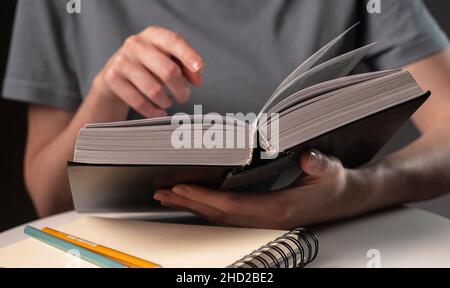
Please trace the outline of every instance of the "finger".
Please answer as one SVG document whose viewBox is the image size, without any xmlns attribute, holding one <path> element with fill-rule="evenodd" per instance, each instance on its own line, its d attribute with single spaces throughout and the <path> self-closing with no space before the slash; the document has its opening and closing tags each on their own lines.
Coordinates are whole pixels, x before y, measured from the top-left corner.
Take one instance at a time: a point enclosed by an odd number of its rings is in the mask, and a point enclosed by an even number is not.
<svg viewBox="0 0 450 288">
<path fill-rule="evenodd" d="M 192 72 L 183 65 L 177 58 L 173 58 L 173 59 L 181 68 L 183 72 L 183 73 L 189 82 L 193 84 L 193 85 L 200 86 L 203 84 L 202 69 L 200 72 L 196 73 Z"/>
<path fill-rule="evenodd" d="M 158 117 L 167 116 L 166 112 L 152 104 L 135 86 L 126 79 L 120 75 L 113 71 L 109 71 L 106 77 L 110 78 L 108 82 L 113 92 L 133 109 L 142 115 L 146 117 Z"/>
<path fill-rule="evenodd" d="M 253 215 L 255 216 L 264 214 L 273 210 L 275 203 L 278 204 L 277 198 L 278 194 L 272 194 L 269 197 L 266 193 L 258 194 L 239 194 L 231 192 L 221 191 L 214 190 L 206 187 L 194 185 L 177 185 L 171 189 L 175 194 L 220 210 L 228 214 L 239 215 Z M 260 208 L 264 206 L 264 210 Z"/>
<path fill-rule="evenodd" d="M 203 83 L 203 79 L 202 72 L 196 73 L 190 71 L 183 66 L 182 65 L 182 69 L 184 74 L 190 83 L 191 83 L 196 86 L 201 86 Z"/>
<path fill-rule="evenodd" d="M 311 149 L 301 155 L 300 160 L 300 164 L 303 171 L 309 175 L 318 177 L 332 175 L 338 173 L 341 167 L 341 163 L 336 159 L 327 156 L 315 149 Z"/>
<path fill-rule="evenodd" d="M 164 90 L 163 86 L 145 67 L 138 63 L 134 62 L 128 62 L 122 66 L 124 74 L 128 79 L 143 94 L 152 102 L 162 109 L 166 109 L 170 108 L 173 104 L 172 98 L 168 96 Z"/>
<path fill-rule="evenodd" d="M 180 67 L 173 61 L 169 57 L 157 50 L 152 47 L 145 47 L 145 52 L 136 54 L 142 64 L 149 70 L 161 80 L 170 90 L 174 98 L 180 103 L 185 103 L 188 99 L 190 95 L 190 89 L 184 78 Z"/>
<path fill-rule="evenodd" d="M 204 65 L 203 59 L 195 49 L 189 44 L 187 40 L 183 38 L 180 34 L 174 32 L 160 27 L 151 27 L 146 31 L 150 36 L 152 43 L 162 51 L 171 55 L 175 57 L 180 60 L 187 69 L 194 73 L 197 73 L 201 71 Z"/>
<path fill-rule="evenodd" d="M 182 197 L 184 197 L 197 202 L 202 203 L 220 210 L 226 213 L 231 214 L 239 214 L 244 211 L 248 211 L 249 208 L 244 199 L 238 196 L 231 193 L 219 191 L 214 191 L 208 188 L 199 186 L 187 185 L 177 185 L 172 188 L 172 192 Z"/>
<path fill-rule="evenodd" d="M 240 227 L 269 228 L 274 226 L 267 226 L 272 225 L 270 219 L 263 220 L 252 217 L 244 216 L 246 217 L 227 214 L 222 211 L 209 206 L 180 196 L 168 190 L 160 190 L 155 193 L 154 198 L 155 199 L 161 202 L 161 204 L 167 207 L 189 211 L 217 224 L 221 225 L 236 226 Z"/>
<path fill-rule="evenodd" d="M 208 206 L 180 196 L 176 194 L 169 190 L 157 190 L 154 195 L 154 199 L 161 202 L 161 204 L 168 207 L 181 209 L 190 211 L 216 223 L 219 221 L 224 224 L 227 216 L 221 211 L 217 209 Z"/>
</svg>

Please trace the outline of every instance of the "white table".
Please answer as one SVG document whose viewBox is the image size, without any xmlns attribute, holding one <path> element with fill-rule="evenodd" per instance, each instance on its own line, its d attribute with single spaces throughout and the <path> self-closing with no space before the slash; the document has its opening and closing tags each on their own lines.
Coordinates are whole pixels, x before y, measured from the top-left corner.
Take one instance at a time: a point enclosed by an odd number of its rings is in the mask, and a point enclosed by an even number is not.
<svg viewBox="0 0 450 288">
<path fill-rule="evenodd" d="M 55 227 L 62 226 L 65 224 L 75 220 L 82 217 L 74 211 L 69 211 L 71 212 L 66 212 L 49 217 L 41 219 L 22 225 L 16 227 L 9 230 L 3 231 L 5 232 L 0 233 L 0 248 L 10 245 L 27 238 L 23 231 L 26 225 L 39 226 L 41 225 L 51 227 Z"/>
<path fill-rule="evenodd" d="M 84 216 L 93 216 L 113 218 L 121 218 L 141 220 L 152 220 L 163 219 L 165 220 L 177 218 L 182 218 L 183 222 L 187 222 L 195 224 L 197 222 L 203 222 L 203 220 L 187 212 L 168 212 L 146 213 L 137 213 L 115 214 L 81 214 L 81 215 L 74 211 L 69 211 L 30 222 L 0 233 L 0 248 L 7 246 L 28 238 L 23 232 L 26 225 L 41 227 L 59 227 L 80 218 Z"/>
<path fill-rule="evenodd" d="M 354 219 L 312 228 L 319 239 L 320 245 L 319 257 L 308 267 L 376 267 L 380 265 L 384 267 L 450 267 L 450 220 L 421 210 L 412 208 L 401 207 Z M 64 225 L 82 216 L 72 211 L 28 223 L 40 227 L 45 226 L 56 227 Z M 23 233 L 23 225 L 0 234 L 0 248 L 27 238 Z M 127 216 L 135 219 L 144 218 L 156 220 L 168 217 L 167 213 L 150 214 L 136 214 Z M 181 222 L 197 222 L 199 218 L 193 218 L 192 214 L 172 212 L 170 217 L 181 218 Z M 120 215 L 107 215 L 116 218 Z"/>
</svg>

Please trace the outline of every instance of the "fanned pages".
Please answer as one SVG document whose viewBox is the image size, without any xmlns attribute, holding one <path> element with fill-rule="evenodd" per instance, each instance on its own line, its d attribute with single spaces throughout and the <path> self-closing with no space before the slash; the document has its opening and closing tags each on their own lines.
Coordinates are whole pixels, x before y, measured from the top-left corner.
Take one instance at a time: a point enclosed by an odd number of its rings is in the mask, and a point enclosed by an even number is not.
<svg viewBox="0 0 450 288">
<path fill-rule="evenodd" d="M 286 77 L 279 85 L 274 92 L 272 96 L 268 99 L 267 103 L 270 104 L 278 91 L 283 89 L 291 83 L 296 78 L 312 68 L 323 60 L 329 51 L 333 49 L 336 45 L 338 43 L 352 30 L 359 24 L 359 22 L 354 25 L 345 31 L 340 35 L 328 43 L 320 49 L 309 58 L 305 61 Z"/>
<path fill-rule="evenodd" d="M 266 112 L 267 107 L 270 107 L 270 104 L 279 102 L 296 92 L 300 91 L 313 85 L 345 76 L 356 66 L 367 53 L 371 47 L 372 47 L 376 44 L 374 43 L 352 51 L 332 59 L 322 64 L 307 71 L 293 79 L 285 86 L 273 95 L 272 102 L 269 102 L 263 107 L 262 112 Z"/>
</svg>

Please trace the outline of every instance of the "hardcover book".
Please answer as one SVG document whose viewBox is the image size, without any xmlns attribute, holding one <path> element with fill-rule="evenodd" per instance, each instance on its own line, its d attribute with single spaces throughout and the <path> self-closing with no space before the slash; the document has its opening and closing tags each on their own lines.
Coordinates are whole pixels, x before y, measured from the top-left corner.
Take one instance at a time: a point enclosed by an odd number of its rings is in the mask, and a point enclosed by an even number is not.
<svg viewBox="0 0 450 288">
<path fill-rule="evenodd" d="M 358 167 L 370 161 L 397 129 L 401 127 L 431 94 L 422 90 L 409 72 L 402 70 L 388 70 L 348 76 L 375 43 L 332 58 L 327 57 L 352 28 L 350 28 L 315 53 L 287 76 L 269 98 L 262 109 L 251 120 L 236 116 L 206 115 L 177 115 L 159 118 L 87 125 L 80 130 L 76 144 L 73 162 L 68 162 L 68 173 L 76 211 L 82 212 L 136 212 L 162 209 L 158 203 L 152 199 L 152 190 L 159 188 L 170 188 L 177 184 L 200 184 L 223 190 L 256 192 L 270 190 L 274 182 L 292 161 L 298 161 L 298 154 L 309 148 L 314 148 L 340 159 L 346 167 Z"/>
</svg>

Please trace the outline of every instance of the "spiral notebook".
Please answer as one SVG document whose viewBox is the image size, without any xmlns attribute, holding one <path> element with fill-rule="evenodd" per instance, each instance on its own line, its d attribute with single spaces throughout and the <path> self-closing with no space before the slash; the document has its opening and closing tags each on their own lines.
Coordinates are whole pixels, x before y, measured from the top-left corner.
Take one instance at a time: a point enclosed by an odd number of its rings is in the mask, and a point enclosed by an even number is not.
<svg viewBox="0 0 450 288">
<path fill-rule="evenodd" d="M 159 264 L 166 268 L 191 268 L 202 267 L 215 268 L 234 267 L 238 268 L 293 267 L 304 267 L 315 259 L 318 253 L 319 246 L 318 239 L 310 232 L 304 229 L 296 229 L 291 231 L 222 227 L 202 225 L 191 225 L 155 222 L 112 219 L 92 217 L 84 217 L 58 229 L 64 232 Z M 0 267 L 73 267 L 75 259 L 66 253 L 33 239 L 28 239 L 0 250 Z M 82 260 L 75 263 L 81 267 L 97 267 L 89 263 Z"/>
<path fill-rule="evenodd" d="M 318 240 L 312 232 L 299 228 L 285 234 L 279 237 L 263 246 L 229 266 L 226 268 L 303 268 L 314 260 L 317 256 L 319 245 Z"/>
</svg>

